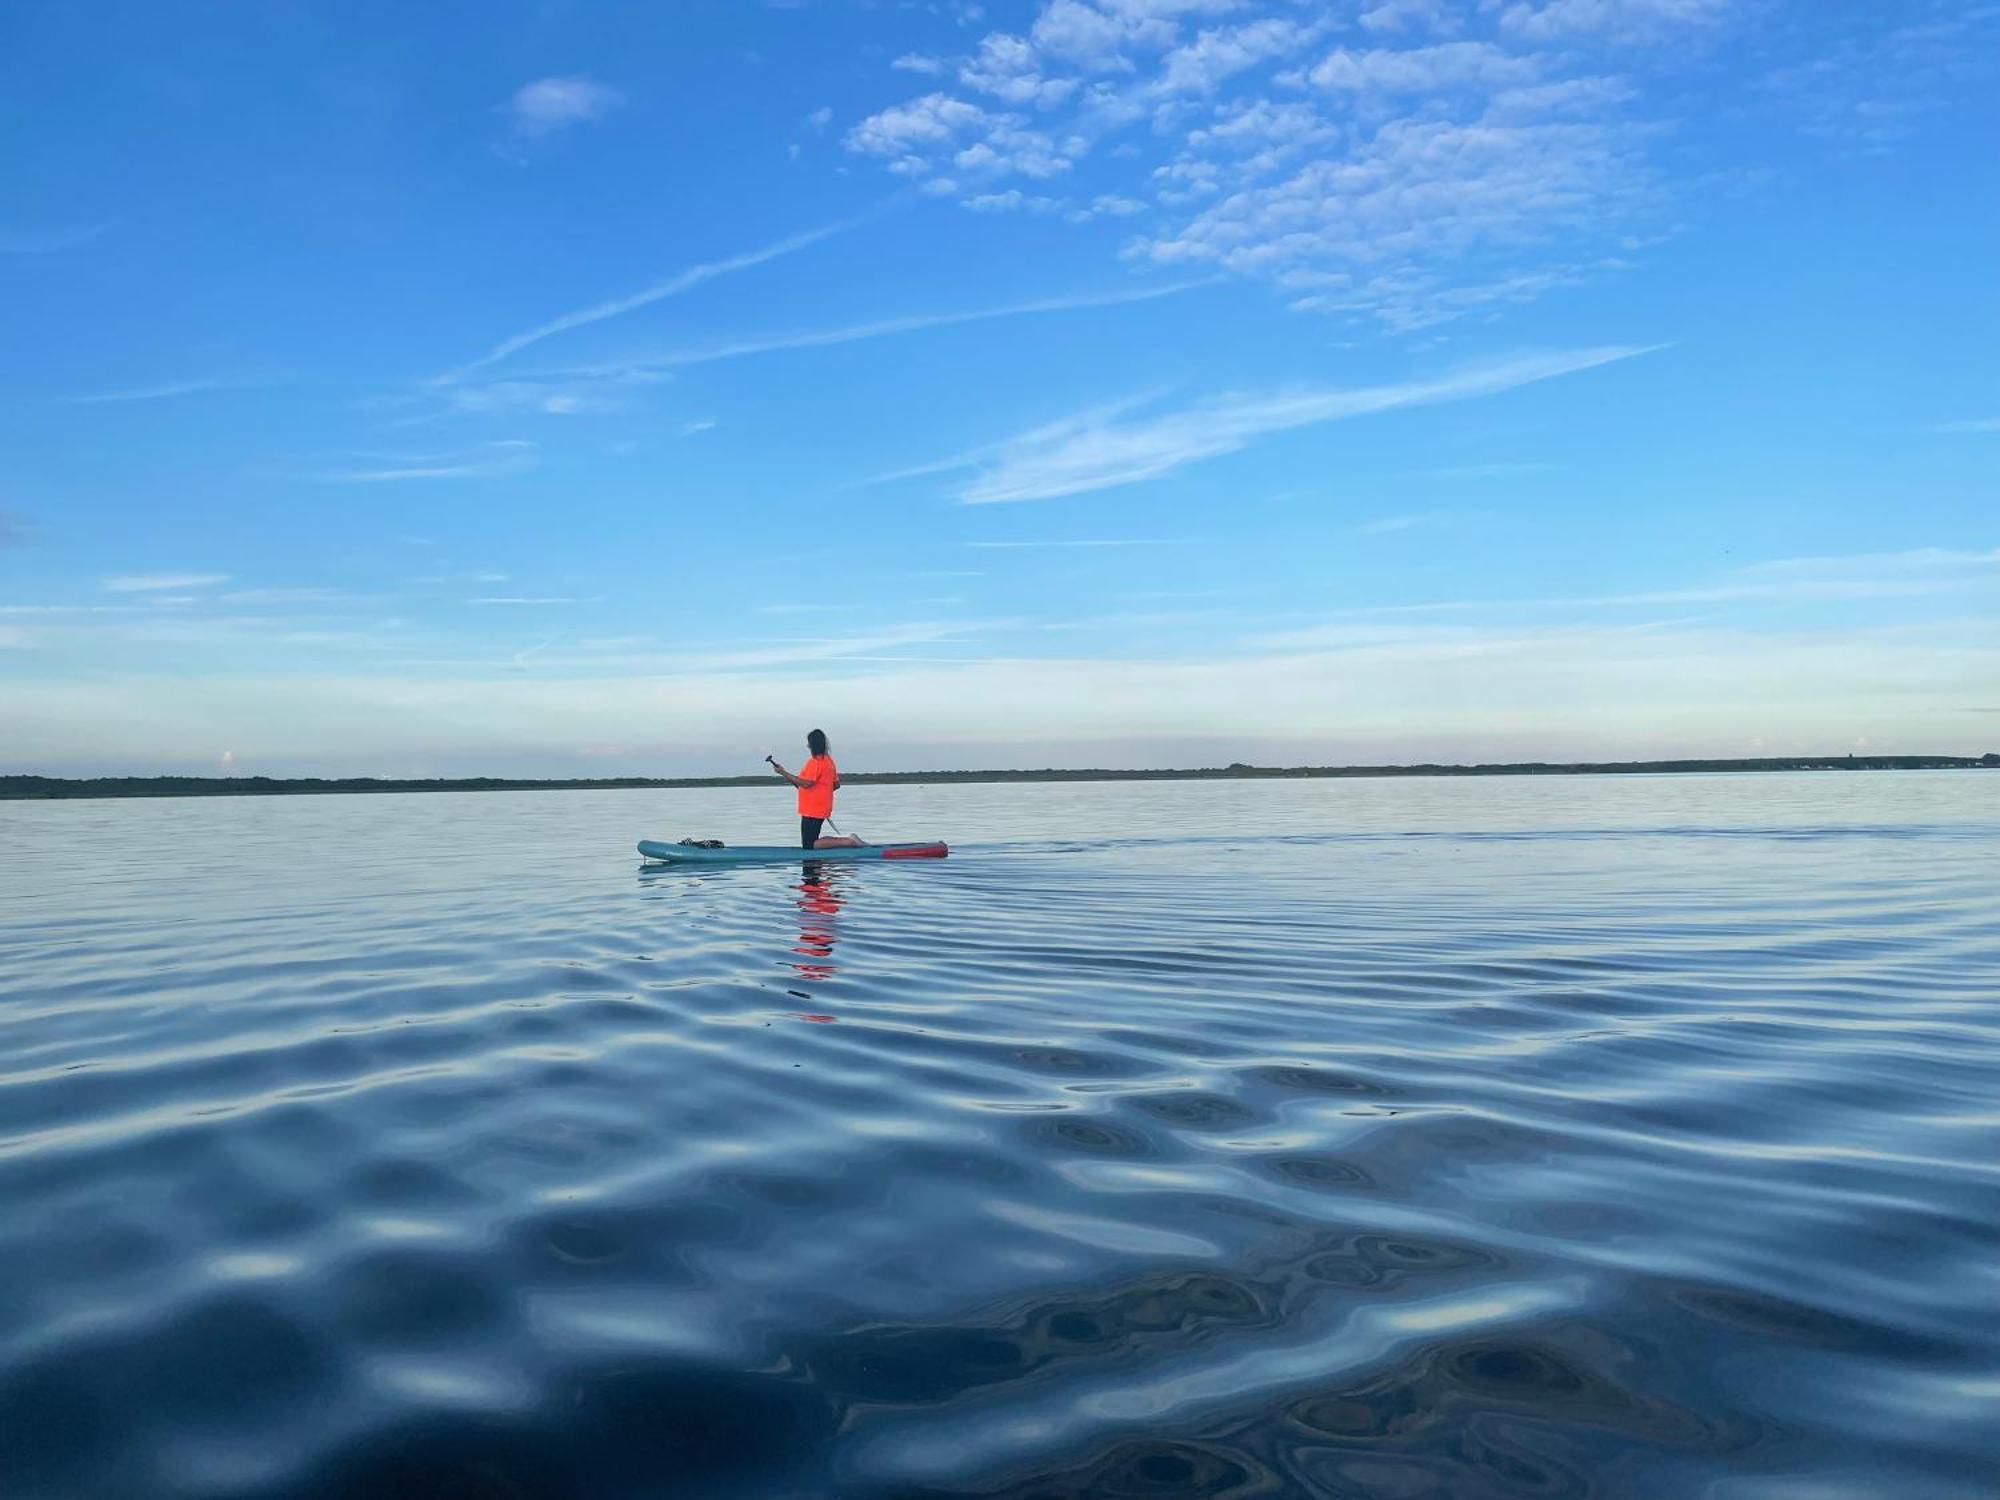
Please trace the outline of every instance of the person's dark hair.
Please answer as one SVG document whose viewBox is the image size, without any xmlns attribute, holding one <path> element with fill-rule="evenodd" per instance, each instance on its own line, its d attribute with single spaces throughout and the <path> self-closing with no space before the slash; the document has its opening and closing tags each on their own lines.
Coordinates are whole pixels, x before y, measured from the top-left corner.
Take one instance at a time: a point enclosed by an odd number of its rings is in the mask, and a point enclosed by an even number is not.
<svg viewBox="0 0 2000 1500">
<path fill-rule="evenodd" d="M 807 738 L 807 743 L 810 753 L 815 756 L 822 756 L 828 754 L 828 747 L 827 738 L 823 730 L 815 728 L 809 731 Z"/>
</svg>

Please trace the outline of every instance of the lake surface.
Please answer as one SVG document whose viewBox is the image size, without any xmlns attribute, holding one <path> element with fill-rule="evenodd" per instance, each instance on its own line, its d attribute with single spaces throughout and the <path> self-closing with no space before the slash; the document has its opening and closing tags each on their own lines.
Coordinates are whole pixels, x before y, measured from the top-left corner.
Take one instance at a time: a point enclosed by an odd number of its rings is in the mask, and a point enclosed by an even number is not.
<svg viewBox="0 0 2000 1500">
<path fill-rule="evenodd" d="M 0 804 L 0 1495 L 38 1497 L 450 1497 L 454 1500 L 1233 1496 L 1990 1500 L 2000 1471 L 2000 772 L 852 788 L 840 820 L 870 838 L 949 838 L 946 863 L 645 871 L 631 848 L 640 835 L 784 843 L 796 827 L 785 791 L 541 793 Z"/>
</svg>

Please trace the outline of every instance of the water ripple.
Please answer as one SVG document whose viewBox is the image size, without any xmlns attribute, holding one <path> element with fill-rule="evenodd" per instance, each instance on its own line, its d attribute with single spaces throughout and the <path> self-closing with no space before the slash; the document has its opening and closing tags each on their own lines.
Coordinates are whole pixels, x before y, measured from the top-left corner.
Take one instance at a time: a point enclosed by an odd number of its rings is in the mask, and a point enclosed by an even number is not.
<svg viewBox="0 0 2000 1500">
<path fill-rule="evenodd" d="M 865 789 L 862 816 L 956 846 L 942 866 L 643 870 L 628 855 L 640 833 L 757 839 L 775 814 L 756 793 L 582 793 L 0 806 L 0 1492 L 41 1497 L 844 1497 L 1777 1497 L 1991 1495 L 2000 1347 L 2000 833 L 1986 776 L 1937 775 Z"/>
</svg>

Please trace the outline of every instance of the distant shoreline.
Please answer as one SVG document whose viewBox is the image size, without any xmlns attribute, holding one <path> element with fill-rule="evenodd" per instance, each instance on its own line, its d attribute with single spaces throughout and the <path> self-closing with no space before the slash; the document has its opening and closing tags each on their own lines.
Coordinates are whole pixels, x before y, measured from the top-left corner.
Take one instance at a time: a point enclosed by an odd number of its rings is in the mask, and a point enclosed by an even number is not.
<svg viewBox="0 0 2000 1500">
<path fill-rule="evenodd" d="M 2000 768 L 2000 753 L 1979 757 L 1933 755 L 1786 757 L 1747 759 L 1698 759 L 1597 763 L 1523 763 L 1268 767 L 1238 764 L 1217 768 L 1178 770 L 1162 769 L 1002 770 L 843 773 L 847 785 L 901 785 L 1216 780 L 1786 772 Z M 771 785 L 770 775 L 693 778 L 514 779 L 485 777 L 420 779 L 342 778 L 193 777 L 179 776 L 76 778 L 0 775 L 0 800 L 54 800 L 96 798 L 299 795 L 388 793 L 731 788 Z"/>
</svg>

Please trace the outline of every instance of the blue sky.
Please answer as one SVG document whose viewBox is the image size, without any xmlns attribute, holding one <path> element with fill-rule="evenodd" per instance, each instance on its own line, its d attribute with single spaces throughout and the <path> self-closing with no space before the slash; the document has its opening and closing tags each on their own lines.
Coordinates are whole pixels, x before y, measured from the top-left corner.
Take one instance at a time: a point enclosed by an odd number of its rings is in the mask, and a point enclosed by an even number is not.
<svg viewBox="0 0 2000 1500">
<path fill-rule="evenodd" d="M 1010 4 L 95 4 L 11 8 L 0 26 L 0 326 L 0 771 L 579 775 L 739 771 L 820 723 L 857 767 L 1186 763 L 2000 750 L 2000 170 L 2000 6 L 1968 0 L 1071 0 Z"/>
</svg>

